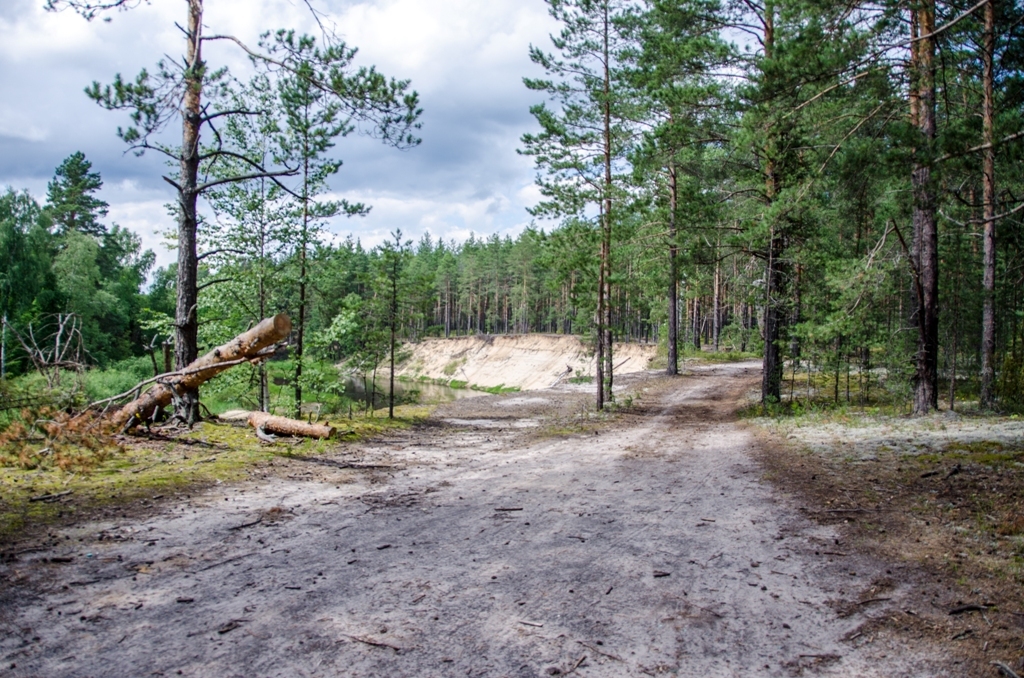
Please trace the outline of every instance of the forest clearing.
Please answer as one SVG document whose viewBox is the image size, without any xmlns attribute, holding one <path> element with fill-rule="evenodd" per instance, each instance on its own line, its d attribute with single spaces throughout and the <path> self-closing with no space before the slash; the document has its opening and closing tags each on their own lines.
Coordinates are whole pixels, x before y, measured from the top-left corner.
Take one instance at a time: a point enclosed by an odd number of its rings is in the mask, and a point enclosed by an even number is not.
<svg viewBox="0 0 1024 678">
<path fill-rule="evenodd" d="M 70 519 L 51 514 L 45 526 L 8 543 L 2 555 L 1 651 L 7 675 L 436 675 L 827 675 L 890 676 L 997 675 L 994 660 L 1018 668 L 1023 605 L 1011 512 L 990 504 L 983 493 L 1019 496 L 1024 483 L 1019 421 L 1008 419 L 997 427 L 942 415 L 916 424 L 936 437 L 915 436 L 913 449 L 897 448 L 909 436 L 903 420 L 865 417 L 858 425 L 818 414 L 779 431 L 771 420 L 736 418 L 757 399 L 758 362 L 688 363 L 683 377 L 640 371 L 619 377 L 619 409 L 599 416 L 587 407 L 587 384 L 462 399 L 420 410 L 400 427 L 340 442 L 283 440 L 260 445 L 251 430 L 212 420 L 179 437 L 145 436 L 125 444 L 158 453 L 163 475 L 207 465 L 206 475 L 153 484 L 154 458 L 127 458 L 118 470 L 139 484 L 75 512 L 76 495 L 57 496 L 47 507 L 63 507 Z M 236 453 L 246 439 L 251 449 L 241 464 L 218 460 Z"/>
</svg>

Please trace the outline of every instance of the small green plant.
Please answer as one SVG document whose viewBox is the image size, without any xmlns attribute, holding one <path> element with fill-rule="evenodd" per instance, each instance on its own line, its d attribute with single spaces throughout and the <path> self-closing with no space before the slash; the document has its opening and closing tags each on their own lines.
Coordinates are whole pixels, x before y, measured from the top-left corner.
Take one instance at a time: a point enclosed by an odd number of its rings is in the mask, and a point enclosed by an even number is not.
<svg viewBox="0 0 1024 678">
<path fill-rule="evenodd" d="M 465 364 L 466 360 L 465 358 L 461 359 L 453 360 L 446 364 L 443 370 L 444 375 L 451 377 L 458 371 L 461 366 Z"/>
<path fill-rule="evenodd" d="M 472 390 L 494 394 L 508 393 L 521 391 L 519 387 L 505 387 L 503 383 L 496 386 L 488 387 L 474 385 L 468 386 Z"/>
<path fill-rule="evenodd" d="M 572 384 L 588 384 L 593 383 L 594 377 L 590 375 L 583 374 L 581 370 L 577 369 L 575 372 L 574 376 L 569 378 L 568 382 Z"/>
</svg>

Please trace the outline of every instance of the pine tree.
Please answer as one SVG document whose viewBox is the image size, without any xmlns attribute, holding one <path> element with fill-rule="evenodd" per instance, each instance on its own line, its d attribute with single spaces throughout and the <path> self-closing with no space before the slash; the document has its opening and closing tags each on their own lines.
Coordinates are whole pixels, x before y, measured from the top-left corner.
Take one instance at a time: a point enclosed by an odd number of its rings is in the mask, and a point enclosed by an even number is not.
<svg viewBox="0 0 1024 678">
<path fill-rule="evenodd" d="M 530 211 L 537 216 L 581 218 L 596 206 L 599 213 L 599 266 L 595 322 L 596 332 L 597 387 L 596 404 L 599 410 L 611 399 L 613 380 L 611 309 L 612 239 L 615 205 L 621 198 L 621 189 L 616 179 L 630 139 L 629 119 L 630 101 L 623 93 L 620 72 L 622 53 L 627 43 L 622 24 L 628 15 L 629 5 L 619 0 L 548 0 L 549 12 L 563 27 L 559 35 L 551 37 L 558 56 L 531 45 L 529 58 L 544 69 L 549 79 L 523 78 L 528 89 L 547 93 L 556 108 L 541 104 L 530 109 L 542 129 L 539 134 L 525 134 L 522 138 L 524 154 L 534 157 L 537 167 L 547 173 L 536 181 L 546 199 Z"/>
<path fill-rule="evenodd" d="M 92 165 L 79 150 L 68 157 L 56 168 L 53 180 L 48 184 L 46 209 L 61 233 L 76 231 L 89 236 L 102 237 L 106 232 L 106 227 L 98 220 L 108 214 L 108 203 L 92 195 L 102 188 L 103 183 L 100 174 L 91 170 Z"/>
<path fill-rule="evenodd" d="M 244 174 L 204 181 L 199 177 L 202 165 L 230 155 L 232 151 L 217 147 L 203 151 L 202 134 L 211 132 L 211 124 L 231 115 L 248 115 L 251 111 L 213 111 L 208 104 L 224 94 L 227 69 L 211 69 L 202 57 L 202 46 L 209 41 L 225 41 L 239 46 L 258 68 L 275 69 L 309 80 L 309 85 L 337 100 L 356 121 L 364 124 L 387 144 L 402 147 L 415 146 L 419 141 L 412 132 L 417 128 L 420 111 L 416 92 L 407 93 L 408 81 L 389 80 L 372 68 L 350 69 L 355 52 L 341 43 L 303 54 L 298 45 L 278 40 L 251 48 L 232 35 L 204 35 L 204 0 L 188 0 L 187 20 L 181 28 L 185 36 L 185 53 L 180 61 L 162 60 L 153 76 L 144 68 L 133 82 L 123 80 L 119 74 L 107 87 L 94 82 L 85 93 L 105 109 L 129 111 L 132 125 L 119 130 L 119 136 L 138 154 L 150 150 L 162 153 L 179 167 L 175 175 L 163 177 L 177 191 L 177 284 L 175 361 L 179 370 L 198 358 L 198 317 L 199 263 L 196 247 L 199 218 L 197 208 L 199 196 L 217 185 L 256 178 L 294 175 L 294 168 L 279 169 L 250 165 Z M 69 6 L 90 21 L 103 12 L 136 7 L 134 0 L 47 0 L 46 9 L 56 11 Z M 176 403 L 176 416 L 190 425 L 199 419 L 198 392 L 185 393 Z M 159 142 L 158 133 L 174 120 L 181 120 L 182 132 L 180 145 L 172 146 Z M 303 55 L 313 60 L 302 64 Z"/>
</svg>

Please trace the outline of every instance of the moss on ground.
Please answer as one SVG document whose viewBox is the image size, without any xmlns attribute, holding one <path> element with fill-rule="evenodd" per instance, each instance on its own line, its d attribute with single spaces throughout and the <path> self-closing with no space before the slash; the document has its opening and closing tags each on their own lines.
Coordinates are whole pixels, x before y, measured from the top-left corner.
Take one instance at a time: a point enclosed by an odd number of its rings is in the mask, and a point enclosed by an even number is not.
<svg viewBox="0 0 1024 678">
<path fill-rule="evenodd" d="M 369 416 L 331 422 L 338 430 L 338 439 L 262 444 L 248 427 L 214 420 L 200 423 L 192 431 L 174 436 L 160 434 L 128 436 L 123 439 L 124 452 L 100 463 L 89 471 L 73 473 L 54 468 L 27 469 L 0 466 L 0 540 L 7 542 L 30 535 L 44 526 L 72 523 L 90 517 L 98 510 L 129 505 L 215 484 L 242 480 L 253 467 L 278 457 L 300 454 L 309 456 L 332 453 L 340 443 L 375 437 L 389 430 L 408 428 L 429 415 L 430 408 L 423 406 L 396 406 L 396 419 L 388 420 L 386 408 Z"/>
</svg>

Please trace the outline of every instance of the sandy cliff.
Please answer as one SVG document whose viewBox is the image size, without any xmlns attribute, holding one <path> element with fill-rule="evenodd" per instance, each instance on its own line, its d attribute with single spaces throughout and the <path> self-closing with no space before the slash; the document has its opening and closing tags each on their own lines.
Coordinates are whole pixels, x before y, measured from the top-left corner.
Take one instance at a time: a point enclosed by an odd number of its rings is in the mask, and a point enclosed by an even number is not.
<svg viewBox="0 0 1024 678">
<path fill-rule="evenodd" d="M 548 388 L 568 376 L 594 374 L 595 361 L 587 346 L 576 336 L 531 334 L 525 335 L 472 336 L 443 339 L 426 339 L 415 344 L 407 344 L 403 349 L 411 354 L 396 370 L 397 375 L 414 378 L 423 377 L 438 380 L 456 380 L 483 387 L 506 386 L 529 390 Z M 616 374 L 646 370 L 657 348 L 652 344 L 615 344 L 613 353 Z"/>
</svg>

